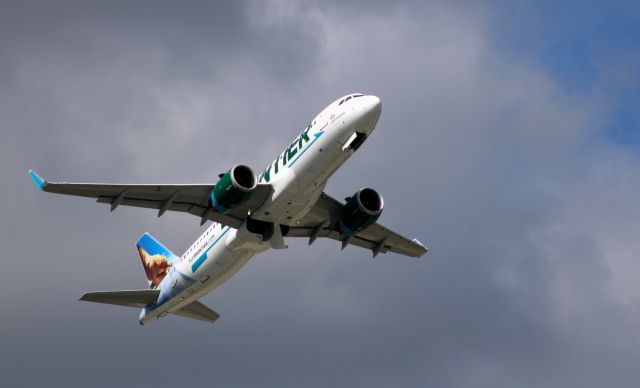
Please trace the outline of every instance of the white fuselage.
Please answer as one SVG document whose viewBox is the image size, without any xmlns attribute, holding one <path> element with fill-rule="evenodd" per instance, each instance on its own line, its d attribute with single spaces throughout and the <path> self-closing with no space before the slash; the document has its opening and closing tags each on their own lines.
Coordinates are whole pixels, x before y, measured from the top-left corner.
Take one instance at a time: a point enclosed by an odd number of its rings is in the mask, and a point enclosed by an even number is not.
<svg viewBox="0 0 640 388">
<path fill-rule="evenodd" d="M 293 225 L 305 215 L 315 203 L 325 187 L 327 180 L 353 152 L 351 146 L 356 138 L 356 132 L 369 136 L 375 127 L 382 111 L 379 97 L 367 95 L 351 94 L 335 101 L 314 118 L 310 124 L 259 176 L 259 182 L 273 185 L 273 194 L 250 216 L 255 219 L 285 225 Z M 140 322 L 145 323 L 177 310 L 197 299 L 219 286 L 236 273 L 253 256 L 275 246 L 271 241 L 263 241 L 261 235 L 248 232 L 245 222 L 237 230 L 214 222 L 176 262 L 160 285 L 160 297 L 156 304 L 143 309 L 140 315 Z"/>
</svg>

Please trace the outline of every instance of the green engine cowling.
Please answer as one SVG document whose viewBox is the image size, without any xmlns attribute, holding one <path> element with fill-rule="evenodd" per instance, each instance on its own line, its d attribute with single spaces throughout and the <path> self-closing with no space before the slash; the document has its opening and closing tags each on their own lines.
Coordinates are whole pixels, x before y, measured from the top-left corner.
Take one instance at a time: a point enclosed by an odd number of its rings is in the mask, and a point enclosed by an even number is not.
<svg viewBox="0 0 640 388">
<path fill-rule="evenodd" d="M 382 196 L 377 192 L 370 188 L 363 188 L 350 197 L 345 205 L 340 209 L 338 221 L 338 226 L 342 233 L 348 236 L 352 236 L 377 221 L 382 212 L 384 204 Z"/>
<path fill-rule="evenodd" d="M 224 214 L 233 208 L 247 201 L 252 192 L 257 186 L 257 179 L 255 174 L 248 166 L 242 165 L 236 165 L 222 175 L 214 187 L 211 194 L 211 200 L 213 205 L 217 211 Z"/>
</svg>

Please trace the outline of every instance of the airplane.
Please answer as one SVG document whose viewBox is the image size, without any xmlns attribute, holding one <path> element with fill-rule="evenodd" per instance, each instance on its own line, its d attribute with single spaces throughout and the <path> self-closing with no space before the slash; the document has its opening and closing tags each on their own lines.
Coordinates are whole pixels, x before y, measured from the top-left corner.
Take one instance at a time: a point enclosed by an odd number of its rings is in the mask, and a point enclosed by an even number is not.
<svg viewBox="0 0 640 388">
<path fill-rule="evenodd" d="M 328 179 L 361 146 L 377 125 L 381 112 L 381 100 L 377 96 L 353 93 L 335 100 L 317 115 L 258 176 L 246 165 L 239 164 L 220 174 L 216 184 L 117 184 L 48 182 L 34 171 L 28 170 L 38 189 L 46 192 L 94 198 L 100 203 L 109 204 L 112 212 L 121 205 L 157 209 L 159 218 L 168 211 L 185 212 L 200 218 L 200 225 L 214 221 L 182 256 L 177 256 L 146 232 L 138 240 L 136 245 L 150 288 L 139 290 L 95 292 L 84 293 L 79 300 L 141 308 L 139 319 L 141 325 L 171 314 L 213 323 L 220 315 L 197 300 L 225 282 L 246 264 L 251 257 L 268 249 L 286 249 L 284 237 L 306 237 L 310 246 L 319 236 L 339 241 L 343 250 L 348 244 L 371 250 L 373 257 L 388 252 L 419 258 L 427 252 L 427 247 L 416 239 L 410 240 L 376 222 L 384 209 L 383 197 L 374 189 L 367 187 L 360 189 L 342 203 L 323 192 Z"/>
</svg>

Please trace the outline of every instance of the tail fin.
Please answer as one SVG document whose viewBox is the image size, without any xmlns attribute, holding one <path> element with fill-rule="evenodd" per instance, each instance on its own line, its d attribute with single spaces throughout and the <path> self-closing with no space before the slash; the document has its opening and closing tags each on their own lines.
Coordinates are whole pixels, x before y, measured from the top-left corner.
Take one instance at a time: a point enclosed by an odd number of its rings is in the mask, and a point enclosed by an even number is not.
<svg viewBox="0 0 640 388">
<path fill-rule="evenodd" d="M 150 288 L 156 288 L 162 281 L 167 274 L 170 267 L 177 261 L 177 257 L 168 249 L 150 235 L 146 233 L 140 237 L 136 244 L 147 279 L 148 279 Z"/>
</svg>

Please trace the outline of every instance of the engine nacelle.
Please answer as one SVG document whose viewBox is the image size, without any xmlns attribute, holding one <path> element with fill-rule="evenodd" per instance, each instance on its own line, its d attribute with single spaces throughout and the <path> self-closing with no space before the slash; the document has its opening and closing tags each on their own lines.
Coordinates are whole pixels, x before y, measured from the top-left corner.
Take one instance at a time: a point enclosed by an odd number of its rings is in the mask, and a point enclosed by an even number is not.
<svg viewBox="0 0 640 388">
<path fill-rule="evenodd" d="M 348 199 L 346 204 L 342 206 L 339 213 L 338 226 L 344 235 L 351 236 L 362 230 L 368 226 L 376 222 L 382 212 L 384 204 L 382 196 L 377 192 L 370 188 L 363 188 Z"/>
<path fill-rule="evenodd" d="M 212 190 L 211 197 L 212 203 L 218 212 L 225 214 L 231 209 L 247 201 L 251 193 L 257 186 L 257 178 L 253 171 L 248 166 L 242 165 L 236 165 L 222 175 Z"/>
</svg>

